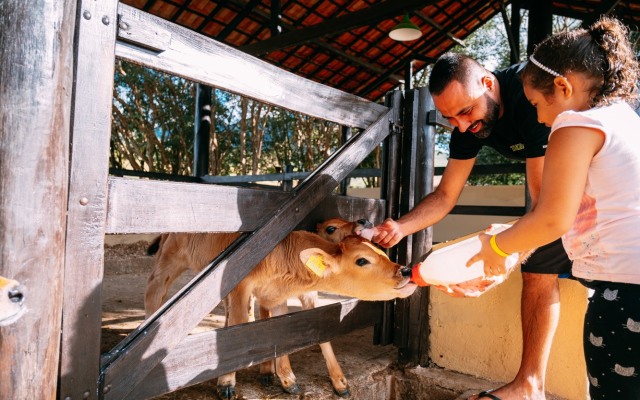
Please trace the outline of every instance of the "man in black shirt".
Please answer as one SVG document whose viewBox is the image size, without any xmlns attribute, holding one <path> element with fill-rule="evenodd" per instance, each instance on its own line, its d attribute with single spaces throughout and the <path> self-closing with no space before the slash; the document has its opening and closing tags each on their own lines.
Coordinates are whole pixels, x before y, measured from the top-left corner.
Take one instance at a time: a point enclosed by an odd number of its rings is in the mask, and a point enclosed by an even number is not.
<svg viewBox="0 0 640 400">
<path fill-rule="evenodd" d="M 534 208 L 540 190 L 545 152 L 550 129 L 538 122 L 536 111 L 526 99 L 518 74 L 523 65 L 519 64 L 494 73 L 488 71 L 473 59 L 460 54 L 446 53 L 435 63 L 429 79 L 429 88 L 436 106 L 441 113 L 455 128 L 451 135 L 449 160 L 439 185 L 410 211 L 396 221 L 389 219 L 375 227 L 373 241 L 385 247 L 394 246 L 404 237 L 426 228 L 442 220 L 454 207 L 469 176 L 479 150 L 484 146 L 490 146 L 505 156 L 525 161 L 528 188 Z M 544 399 L 545 373 L 553 337 L 559 320 L 559 296 L 558 275 L 569 275 L 571 264 L 559 240 L 535 251 L 522 266 L 523 286 L 521 307 L 523 336 L 523 350 L 520 368 L 513 382 L 493 391 L 485 391 L 471 398 L 514 399 Z M 487 289 L 481 283 L 473 288 L 477 293 Z M 456 288 L 454 295 L 465 294 L 465 288 Z"/>
</svg>

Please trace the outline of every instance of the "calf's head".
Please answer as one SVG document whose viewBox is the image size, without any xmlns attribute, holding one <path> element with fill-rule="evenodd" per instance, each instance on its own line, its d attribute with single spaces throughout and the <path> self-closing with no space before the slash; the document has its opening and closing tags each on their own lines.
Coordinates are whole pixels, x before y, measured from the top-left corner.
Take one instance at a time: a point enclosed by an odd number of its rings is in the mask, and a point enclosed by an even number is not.
<svg viewBox="0 0 640 400">
<path fill-rule="evenodd" d="M 396 298 L 404 298 L 410 296 L 417 287 L 414 283 L 410 283 L 411 269 L 392 262 L 383 252 L 370 242 L 358 236 L 347 236 L 338 244 L 336 253 L 330 254 L 320 248 L 310 248 L 300 251 L 300 258 L 302 263 L 320 278 L 318 290 L 353 297 L 364 300 L 388 300 Z"/>
<path fill-rule="evenodd" d="M 24 303 L 24 295 L 21 286 L 17 281 L 0 276 L 0 326 L 6 326 L 18 320 L 23 315 L 26 310 Z"/>
<path fill-rule="evenodd" d="M 348 236 L 353 235 L 358 235 L 362 229 L 368 229 L 373 228 L 373 224 L 367 219 L 359 219 L 356 221 L 347 221 L 340 218 L 331 218 L 316 225 L 316 231 L 321 237 L 334 243 L 338 243 Z"/>
</svg>

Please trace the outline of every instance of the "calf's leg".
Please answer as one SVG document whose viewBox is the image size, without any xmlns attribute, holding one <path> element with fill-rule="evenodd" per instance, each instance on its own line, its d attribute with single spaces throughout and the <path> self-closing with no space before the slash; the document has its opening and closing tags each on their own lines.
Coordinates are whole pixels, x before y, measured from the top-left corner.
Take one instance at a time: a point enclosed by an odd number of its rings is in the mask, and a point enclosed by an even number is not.
<svg viewBox="0 0 640 400">
<path fill-rule="evenodd" d="M 244 287 L 241 282 L 228 296 L 225 300 L 226 312 L 227 317 L 225 326 L 232 326 L 238 324 L 244 323 L 249 321 L 249 313 L 252 307 L 252 298 L 251 291 Z M 217 393 L 220 398 L 225 399 L 231 399 L 235 397 L 236 377 L 234 372 L 219 377 L 217 383 Z"/>
<path fill-rule="evenodd" d="M 330 378 L 335 392 L 341 397 L 349 397 L 350 393 L 347 381 L 333 351 L 332 346 L 330 342 L 320 343 L 319 345 L 326 363 Z"/>
<path fill-rule="evenodd" d="M 326 363 L 330 379 L 335 392 L 341 397 L 347 397 L 351 395 L 348 387 L 348 383 L 338 362 L 330 342 L 326 342 L 319 345 Z M 303 310 L 307 310 L 315 308 L 315 306 L 318 294 L 315 292 L 309 292 L 299 296 Z"/>
<path fill-rule="evenodd" d="M 275 370 L 281 384 L 282 389 L 288 393 L 295 394 L 299 394 L 301 390 L 300 386 L 296 383 L 296 378 L 292 370 L 288 355 L 286 355 L 275 358 Z M 288 308 L 286 302 L 270 310 L 272 316 L 284 315 L 288 312 Z"/>
<path fill-rule="evenodd" d="M 265 361 L 260 364 L 260 380 L 262 385 L 267 386 L 272 385 L 274 380 L 275 370 L 275 359 L 272 359 Z M 269 310 L 259 305 L 259 319 L 266 319 L 272 316 Z"/>
</svg>

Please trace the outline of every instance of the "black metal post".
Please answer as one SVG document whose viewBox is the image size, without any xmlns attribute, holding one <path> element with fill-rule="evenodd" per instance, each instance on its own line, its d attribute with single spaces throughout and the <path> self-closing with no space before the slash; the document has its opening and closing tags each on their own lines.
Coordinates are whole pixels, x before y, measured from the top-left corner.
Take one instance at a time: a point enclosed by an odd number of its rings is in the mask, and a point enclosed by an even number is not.
<svg viewBox="0 0 640 400">
<path fill-rule="evenodd" d="M 341 144 L 344 144 L 348 140 L 351 135 L 351 128 L 347 126 L 341 126 Z M 340 194 L 343 195 L 347 195 L 347 191 L 350 180 L 348 177 L 346 178 L 340 182 Z"/>
<path fill-rule="evenodd" d="M 212 94 L 212 88 L 201 84 L 197 84 L 196 89 L 196 100 L 194 150 L 194 176 L 201 177 L 209 174 L 209 147 L 211 131 L 211 116 Z"/>
<path fill-rule="evenodd" d="M 399 336 L 399 360 L 400 364 L 427 366 L 429 359 L 429 320 L 428 316 L 429 296 L 429 288 L 421 288 L 409 298 L 397 302 L 396 315 L 403 315 L 403 318 L 398 318 L 398 325 L 403 330 Z M 415 155 L 415 166 L 413 170 L 413 180 L 411 184 L 413 189 L 412 207 L 433 191 L 435 152 L 435 139 L 436 129 L 435 124 L 429 122 L 429 112 L 436 109 L 432 98 L 427 88 L 416 89 L 417 95 L 417 107 L 411 108 L 418 113 L 412 120 Z M 429 227 L 412 235 L 410 258 L 410 265 L 414 265 L 425 258 L 432 247 L 433 229 Z"/>
<path fill-rule="evenodd" d="M 401 150 L 402 104 L 402 92 L 398 90 L 387 93 L 385 100 L 385 105 L 393 110 L 390 122 L 390 133 L 383 142 L 382 151 L 381 181 L 380 184 L 381 190 L 380 197 L 385 200 L 385 216 L 389 218 L 398 219 L 398 208 L 400 193 L 400 188 Z M 393 344 L 394 303 L 390 301 L 384 303 L 383 315 L 381 323 L 376 325 L 374 331 L 374 344 L 383 345 Z M 389 249 L 389 255 L 392 260 L 397 259 L 397 248 Z"/>
</svg>

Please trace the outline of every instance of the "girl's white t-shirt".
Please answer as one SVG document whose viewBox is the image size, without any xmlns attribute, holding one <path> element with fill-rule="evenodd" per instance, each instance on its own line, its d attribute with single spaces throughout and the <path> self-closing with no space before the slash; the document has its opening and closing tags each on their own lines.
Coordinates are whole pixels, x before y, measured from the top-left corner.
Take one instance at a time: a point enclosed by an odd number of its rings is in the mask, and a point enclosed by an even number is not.
<svg viewBox="0 0 640 400">
<path fill-rule="evenodd" d="M 573 264 L 572 272 L 574 276 L 586 279 L 640 284 L 640 118 L 627 103 L 618 102 L 611 105 L 580 112 L 569 111 L 561 113 L 552 124 L 551 135 L 559 128 L 574 126 L 594 128 L 603 132 L 605 136 L 603 147 L 593 158 L 590 165 L 586 184 L 579 210 L 572 227 L 562 238 L 564 246 Z"/>
</svg>

